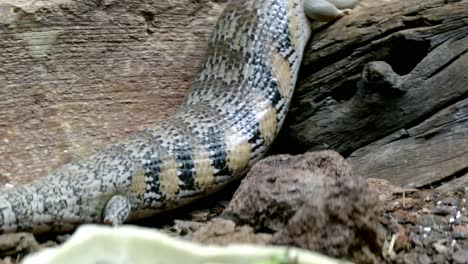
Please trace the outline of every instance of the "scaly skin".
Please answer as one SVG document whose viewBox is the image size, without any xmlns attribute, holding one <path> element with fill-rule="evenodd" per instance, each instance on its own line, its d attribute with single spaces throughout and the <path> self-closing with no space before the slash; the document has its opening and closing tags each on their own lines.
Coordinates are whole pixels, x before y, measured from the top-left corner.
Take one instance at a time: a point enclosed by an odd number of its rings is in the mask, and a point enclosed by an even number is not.
<svg viewBox="0 0 468 264">
<path fill-rule="evenodd" d="M 291 99 L 304 49 L 310 35 L 310 22 L 307 17 L 327 21 L 343 16 L 349 10 L 339 10 L 330 2 L 323 0 L 233 0 L 221 16 L 210 40 L 208 53 L 201 67 L 185 102 L 172 117 L 107 148 L 88 159 L 67 165 L 39 180 L 23 186 L 0 191 L 0 232 L 27 231 L 38 233 L 48 231 L 67 231 L 82 223 L 97 223 L 120 224 L 126 221 L 150 216 L 162 211 L 175 208 L 220 189 L 229 182 L 244 175 L 250 166 L 262 156 L 274 140 L 284 120 Z M 334 4 L 342 8 L 352 8 L 358 0 L 333 0 Z"/>
</svg>

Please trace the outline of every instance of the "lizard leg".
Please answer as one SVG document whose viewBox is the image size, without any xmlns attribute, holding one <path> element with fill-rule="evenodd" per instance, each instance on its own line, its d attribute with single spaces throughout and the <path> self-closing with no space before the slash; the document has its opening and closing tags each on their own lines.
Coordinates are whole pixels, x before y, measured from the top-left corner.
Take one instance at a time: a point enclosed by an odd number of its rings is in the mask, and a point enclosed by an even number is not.
<svg viewBox="0 0 468 264">
<path fill-rule="evenodd" d="M 104 224 L 112 225 L 114 226 L 122 224 L 126 221 L 130 213 L 131 209 L 131 205 L 128 199 L 121 195 L 115 195 L 110 198 L 106 205 L 104 210 L 103 221 Z"/>
<path fill-rule="evenodd" d="M 319 21 L 326 22 L 334 20 L 343 16 L 351 13 L 351 9 L 339 9 L 337 6 L 341 7 L 352 8 L 360 1 L 356 0 L 345 0 L 348 2 L 339 2 L 344 0 L 304 0 L 304 9 L 307 16 L 312 19 Z M 336 3 L 333 1 L 337 1 Z"/>
</svg>

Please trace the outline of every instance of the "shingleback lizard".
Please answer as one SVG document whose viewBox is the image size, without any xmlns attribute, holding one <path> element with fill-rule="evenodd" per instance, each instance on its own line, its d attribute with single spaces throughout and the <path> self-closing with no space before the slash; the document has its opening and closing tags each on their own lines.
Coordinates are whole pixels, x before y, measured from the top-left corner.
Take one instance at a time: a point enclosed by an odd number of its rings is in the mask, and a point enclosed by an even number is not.
<svg viewBox="0 0 468 264">
<path fill-rule="evenodd" d="M 173 116 L 101 151 L 87 159 L 66 165 L 45 177 L 25 185 L 0 191 L 0 232 L 28 231 L 36 233 L 48 231 L 67 231 L 82 223 L 104 223 L 116 225 L 132 220 L 151 216 L 159 212 L 175 208 L 220 189 L 232 180 L 243 176 L 251 165 L 263 155 L 275 138 L 284 120 L 294 89 L 304 49 L 311 33 L 309 19 L 328 21 L 341 17 L 357 4 L 358 0 L 231 0 L 222 14 L 209 41 L 208 53 L 201 66 L 185 101 Z"/>
</svg>

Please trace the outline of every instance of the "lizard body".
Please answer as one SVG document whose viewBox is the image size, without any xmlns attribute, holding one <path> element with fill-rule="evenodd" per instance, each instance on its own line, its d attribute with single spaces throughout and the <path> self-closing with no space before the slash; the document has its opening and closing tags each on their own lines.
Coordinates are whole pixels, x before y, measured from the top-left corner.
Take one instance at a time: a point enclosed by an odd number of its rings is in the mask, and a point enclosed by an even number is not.
<svg viewBox="0 0 468 264">
<path fill-rule="evenodd" d="M 240 177 L 264 154 L 275 138 L 284 120 L 294 89 L 304 49 L 311 33 L 309 18 L 327 21 L 344 16 L 359 0 L 233 0 L 227 6 L 220 18 L 209 42 L 208 54 L 202 64 L 184 103 L 173 116 L 101 151 L 87 159 L 66 165 L 45 177 L 25 185 L 0 191 L 0 232 L 28 231 L 36 233 L 48 231 L 67 231 L 82 223 L 98 223 L 119 224 L 132 220 L 151 216 L 159 212 L 175 208 L 220 189 L 231 181 Z"/>
</svg>

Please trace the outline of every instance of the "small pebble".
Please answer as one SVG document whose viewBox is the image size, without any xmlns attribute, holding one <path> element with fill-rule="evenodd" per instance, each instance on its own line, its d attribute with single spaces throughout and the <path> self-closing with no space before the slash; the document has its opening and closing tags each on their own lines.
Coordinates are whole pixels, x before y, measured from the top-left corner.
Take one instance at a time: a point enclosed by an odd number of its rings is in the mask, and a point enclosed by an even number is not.
<svg viewBox="0 0 468 264">
<path fill-rule="evenodd" d="M 55 239 L 57 242 L 61 244 L 64 243 L 70 239 L 71 235 L 72 234 L 64 234 L 62 235 L 57 235 Z"/>
<path fill-rule="evenodd" d="M 408 244 L 412 247 L 397 252 L 396 257 L 392 258 L 393 263 L 433 263 L 437 264 L 454 263 L 461 263 L 468 264 L 468 225 L 467 202 L 468 198 L 459 192 L 438 194 L 427 191 L 420 196 L 423 201 L 415 199 L 414 204 L 418 205 L 417 207 L 405 208 L 389 212 L 398 222 L 404 228 L 408 235 Z"/>
<path fill-rule="evenodd" d="M 418 263 L 421 264 L 429 264 L 431 263 L 431 259 L 425 254 L 422 254 L 418 256 Z"/>
<path fill-rule="evenodd" d="M 442 202 L 446 205 L 451 205 L 458 206 L 459 202 L 458 199 L 457 199 L 453 197 L 446 197 Z"/>
<path fill-rule="evenodd" d="M 419 238 L 419 236 L 415 234 L 412 231 L 409 237 L 410 239 L 410 240 L 415 246 L 419 247 L 423 247 L 423 244 Z"/>
<path fill-rule="evenodd" d="M 454 247 L 456 245 L 456 241 L 457 240 L 453 239 L 451 245 L 451 247 Z"/>
<path fill-rule="evenodd" d="M 437 255 L 432 259 L 434 260 L 433 263 L 439 264 L 443 264 L 448 263 L 447 258 L 447 256 L 443 254 L 439 254 Z"/>
<path fill-rule="evenodd" d="M 455 252 L 452 257 L 453 263 L 460 264 L 464 264 L 468 263 L 468 250 L 462 250 Z"/>
<path fill-rule="evenodd" d="M 447 254 L 448 252 L 448 248 L 444 245 L 438 241 L 437 243 L 433 244 L 433 248 L 440 254 Z"/>
<path fill-rule="evenodd" d="M 468 239 L 468 233 L 464 232 L 454 232 L 453 234 L 453 238 L 458 239 Z"/>
</svg>

